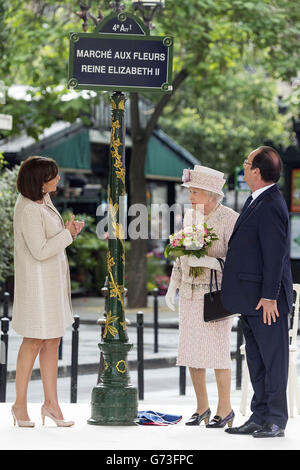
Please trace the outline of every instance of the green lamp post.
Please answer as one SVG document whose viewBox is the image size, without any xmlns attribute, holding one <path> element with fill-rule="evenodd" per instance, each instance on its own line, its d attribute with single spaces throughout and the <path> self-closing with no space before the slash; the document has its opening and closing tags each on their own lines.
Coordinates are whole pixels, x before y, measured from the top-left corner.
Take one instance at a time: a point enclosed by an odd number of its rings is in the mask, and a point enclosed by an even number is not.
<svg viewBox="0 0 300 470">
<path fill-rule="evenodd" d="M 142 5 L 144 2 L 147 15 L 142 17 L 147 25 L 134 15 L 123 12 L 124 6 L 117 0 L 109 4 L 115 12 L 104 19 L 99 8 L 97 19 L 89 13 L 92 1 L 86 5 L 80 3 L 81 12 L 76 13 L 82 18 L 84 33 L 70 33 L 69 87 L 76 89 L 112 90 L 111 101 L 112 106 L 108 194 L 109 200 L 109 212 L 108 216 L 109 236 L 107 259 L 108 283 L 106 316 L 103 337 L 99 347 L 103 355 L 104 365 L 100 382 L 92 389 L 91 408 L 91 417 L 87 420 L 90 425 L 137 425 L 137 389 L 130 384 L 127 356 L 133 346 L 129 341 L 126 326 L 124 307 L 125 242 L 123 221 L 125 220 L 124 207 L 120 202 L 125 194 L 125 98 L 123 91 L 137 91 L 145 89 L 165 93 L 172 93 L 172 50 L 173 40 L 169 37 L 154 37 L 149 35 L 149 28 L 153 15 L 148 16 L 152 8 L 158 10 L 158 3 L 161 9 L 164 2 L 160 0 L 132 2 L 134 7 L 143 13 Z M 148 67 L 136 63 L 140 56 L 147 56 L 149 47 L 158 52 L 153 57 L 166 59 Z M 125 48 L 130 59 L 128 66 L 119 66 L 116 58 L 120 56 L 119 51 Z M 93 33 L 86 33 L 88 25 L 88 17 L 97 25 Z M 119 70 L 129 70 L 131 76 L 120 79 Z M 136 72 L 146 74 L 141 81 Z M 101 63 L 94 61 L 99 57 L 103 59 Z"/>
<path fill-rule="evenodd" d="M 104 425 L 133 425 L 137 423 L 137 389 L 130 384 L 127 356 L 133 345 L 128 342 L 124 309 L 124 280 L 125 258 L 124 230 L 121 222 L 123 218 L 119 206 L 120 197 L 125 195 L 124 138 L 124 125 L 125 95 L 120 92 L 114 92 L 111 98 L 112 104 L 109 181 L 109 225 L 113 231 L 109 238 L 107 258 L 108 282 L 106 321 L 102 341 L 99 346 L 103 354 L 104 362 L 104 368 L 101 378 L 101 382 L 93 388 L 91 401 L 92 411 L 91 417 L 88 421 L 89 424 Z"/>
</svg>

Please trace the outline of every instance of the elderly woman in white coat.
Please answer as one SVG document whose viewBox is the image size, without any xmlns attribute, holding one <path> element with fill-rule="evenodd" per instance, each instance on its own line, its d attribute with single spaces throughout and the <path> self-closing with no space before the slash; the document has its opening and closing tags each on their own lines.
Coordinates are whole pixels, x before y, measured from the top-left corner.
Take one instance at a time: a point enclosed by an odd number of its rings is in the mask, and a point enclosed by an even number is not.
<svg viewBox="0 0 300 470">
<path fill-rule="evenodd" d="M 50 158 L 34 156 L 25 160 L 20 167 L 17 183 L 19 194 L 16 202 L 14 214 L 14 258 L 15 282 L 12 327 L 23 339 L 18 355 L 16 371 L 16 400 L 11 410 L 15 424 L 24 427 L 33 427 L 35 423 L 30 420 L 27 409 L 27 389 L 36 357 L 39 353 L 40 368 L 44 392 L 44 403 L 41 410 L 43 424 L 47 415 L 59 426 L 72 426 L 74 421 L 65 421 L 58 402 L 57 389 L 58 349 L 61 337 L 65 334 L 65 329 L 74 322 L 71 303 L 69 269 L 65 249 L 82 229 L 85 223 L 76 221 L 73 216 L 65 225 L 59 213 L 52 203 L 49 193 L 54 192 L 60 178 L 56 162 Z"/>
<path fill-rule="evenodd" d="M 203 317 L 204 294 L 209 292 L 210 274 L 211 269 L 217 269 L 218 284 L 221 285 L 221 269 L 217 258 L 225 258 L 228 242 L 239 214 L 220 203 L 224 195 L 222 189 L 225 182 L 223 173 L 197 164 L 193 170 L 184 170 L 183 185 L 189 189 L 189 197 L 193 208 L 186 212 L 183 223 L 184 226 L 206 222 L 207 226 L 212 228 L 218 237 L 208 249 L 208 255 L 200 258 L 193 256 L 184 256 L 177 258 L 174 264 L 168 290 L 166 296 L 166 304 L 175 311 L 175 299 L 177 290 L 179 290 L 179 336 L 177 365 L 188 366 L 197 399 L 197 409 L 186 424 L 191 425 L 199 425 L 204 420 L 207 427 L 217 427 L 232 426 L 234 415 L 230 400 L 231 376 L 230 335 L 232 324 L 232 318 L 212 323 L 205 323 Z M 215 370 L 219 399 L 215 417 L 210 421 L 211 412 L 206 386 L 206 368 L 211 368 Z M 190 267 L 203 267 L 203 273 L 194 278 L 190 274 Z"/>
</svg>

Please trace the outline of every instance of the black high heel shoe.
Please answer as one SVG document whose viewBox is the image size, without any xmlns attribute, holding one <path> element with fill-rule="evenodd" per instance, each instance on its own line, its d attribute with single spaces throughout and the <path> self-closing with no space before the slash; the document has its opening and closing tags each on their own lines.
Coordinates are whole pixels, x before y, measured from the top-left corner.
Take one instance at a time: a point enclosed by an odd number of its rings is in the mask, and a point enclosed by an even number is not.
<svg viewBox="0 0 300 470">
<path fill-rule="evenodd" d="M 202 414 L 194 413 L 191 417 L 185 424 L 188 425 L 200 425 L 201 421 L 204 420 L 206 425 L 210 422 L 209 421 L 211 415 L 211 411 L 209 408 Z"/>
<path fill-rule="evenodd" d="M 223 428 L 227 423 L 229 428 L 233 427 L 232 426 L 235 415 L 233 411 L 233 409 L 229 414 L 228 416 L 227 416 L 223 419 L 219 416 L 216 415 L 206 426 L 208 428 Z"/>
</svg>

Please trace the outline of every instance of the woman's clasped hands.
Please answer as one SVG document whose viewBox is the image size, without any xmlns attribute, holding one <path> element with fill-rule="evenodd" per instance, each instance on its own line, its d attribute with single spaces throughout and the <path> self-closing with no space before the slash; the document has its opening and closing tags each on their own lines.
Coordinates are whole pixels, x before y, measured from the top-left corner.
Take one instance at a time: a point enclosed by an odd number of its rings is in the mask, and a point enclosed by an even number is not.
<svg viewBox="0 0 300 470">
<path fill-rule="evenodd" d="M 73 238 L 77 236 L 80 233 L 84 226 L 84 221 L 81 221 L 75 220 L 75 215 L 72 215 L 70 219 L 70 220 L 65 223 L 65 227 L 69 230 Z"/>
</svg>

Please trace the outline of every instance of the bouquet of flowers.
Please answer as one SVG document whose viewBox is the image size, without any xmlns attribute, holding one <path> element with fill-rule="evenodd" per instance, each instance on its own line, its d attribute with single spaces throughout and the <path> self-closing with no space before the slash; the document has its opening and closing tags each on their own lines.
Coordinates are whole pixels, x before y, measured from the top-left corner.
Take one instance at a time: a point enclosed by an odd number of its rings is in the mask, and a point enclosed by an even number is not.
<svg viewBox="0 0 300 470">
<path fill-rule="evenodd" d="M 208 228 L 205 223 L 202 225 L 193 225 L 185 227 L 181 230 L 169 236 L 170 243 L 166 247 L 164 253 L 165 257 L 173 256 L 178 257 L 182 256 L 193 255 L 198 258 L 207 255 L 207 249 L 211 246 L 213 241 L 218 239 L 217 235 L 213 232 L 213 228 Z M 198 267 L 190 267 L 189 276 L 196 277 L 202 274 L 204 268 Z"/>
</svg>

